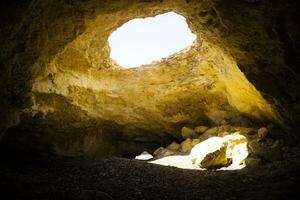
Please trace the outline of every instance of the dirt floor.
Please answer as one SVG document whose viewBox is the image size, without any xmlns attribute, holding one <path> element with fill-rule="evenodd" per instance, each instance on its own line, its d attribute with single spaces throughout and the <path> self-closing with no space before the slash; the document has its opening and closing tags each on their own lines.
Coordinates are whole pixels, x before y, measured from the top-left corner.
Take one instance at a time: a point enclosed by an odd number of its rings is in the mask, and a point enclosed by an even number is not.
<svg viewBox="0 0 300 200">
<path fill-rule="evenodd" d="M 253 167 L 247 167 L 238 171 L 215 171 L 207 170 L 203 171 L 193 170 L 188 170 L 150 164 L 144 162 L 122 158 L 91 159 L 79 157 L 74 158 L 70 157 L 53 157 L 45 159 L 37 158 L 24 158 L 14 159 L 10 158 L 0 164 L 0 177 L 1 199 L 116 199 L 124 200 L 127 199 L 184 199 L 204 199 L 202 200 L 219 199 L 227 200 L 234 199 L 285 199 L 287 200 L 300 199 L 300 163 L 299 148 L 296 149 L 289 159 L 275 163 L 271 163 Z"/>
</svg>

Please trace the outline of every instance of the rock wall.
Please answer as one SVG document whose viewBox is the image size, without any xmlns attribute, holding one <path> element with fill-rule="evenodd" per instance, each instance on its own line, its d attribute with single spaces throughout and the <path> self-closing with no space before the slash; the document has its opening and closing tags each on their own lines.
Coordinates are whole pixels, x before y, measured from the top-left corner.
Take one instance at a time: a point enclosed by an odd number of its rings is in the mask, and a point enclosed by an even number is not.
<svg viewBox="0 0 300 200">
<path fill-rule="evenodd" d="M 0 63 L 1 67 L 1 135 L 5 137 L 2 142 L 8 146 L 34 147 L 39 151 L 48 150 L 65 155 L 83 155 L 100 156 L 112 154 L 117 155 L 126 155 L 146 149 L 151 149 L 175 139 L 180 140 L 180 130 L 182 126 L 195 126 L 201 124 L 220 124 L 223 119 L 235 125 L 252 126 L 256 123 L 274 123 L 283 127 L 288 131 L 291 127 L 295 128 L 299 119 L 299 71 L 296 66 L 299 62 L 297 17 L 296 2 L 289 1 L 204 0 L 200 1 L 166 0 L 140 1 L 136 0 L 116 1 L 79 0 L 75 1 L 55 1 L 33 0 L 17 4 L 11 3 L 1 18 L 6 28 L 0 31 L 1 41 Z M 155 63 L 136 69 L 125 70 L 109 58 L 109 48 L 107 40 L 112 31 L 130 19 L 153 16 L 169 11 L 173 11 L 186 17 L 192 32 L 197 35 L 197 41 L 189 48 L 179 53 Z"/>
</svg>

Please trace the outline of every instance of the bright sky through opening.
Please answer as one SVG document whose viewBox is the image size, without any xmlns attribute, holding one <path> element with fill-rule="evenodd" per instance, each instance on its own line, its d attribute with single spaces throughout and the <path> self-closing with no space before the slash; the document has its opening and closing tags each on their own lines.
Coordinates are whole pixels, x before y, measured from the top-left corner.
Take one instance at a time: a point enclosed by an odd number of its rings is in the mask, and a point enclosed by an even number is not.
<svg viewBox="0 0 300 200">
<path fill-rule="evenodd" d="M 169 56 L 191 45 L 196 38 L 189 28 L 184 17 L 173 12 L 169 12 L 167 13 L 143 19 L 133 19 L 123 25 L 111 34 L 108 41 L 111 48 L 110 57 L 116 61 L 119 64 L 125 68 L 129 68 L 138 67 L 144 64 L 148 64 L 154 61 L 156 61 Z"/>
</svg>

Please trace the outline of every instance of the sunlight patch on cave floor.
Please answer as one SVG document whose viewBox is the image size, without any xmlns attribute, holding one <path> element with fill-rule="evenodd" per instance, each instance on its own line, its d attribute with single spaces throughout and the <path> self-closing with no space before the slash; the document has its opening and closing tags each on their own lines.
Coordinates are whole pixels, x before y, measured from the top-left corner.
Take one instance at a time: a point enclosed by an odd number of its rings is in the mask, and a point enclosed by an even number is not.
<svg viewBox="0 0 300 200">
<path fill-rule="evenodd" d="M 245 160 L 248 156 L 247 140 L 245 136 L 239 135 L 238 133 L 234 133 L 223 137 L 212 137 L 202 142 L 197 145 L 192 149 L 190 154 L 186 155 L 175 155 L 163 157 L 149 162 L 149 163 L 180 168 L 187 169 L 205 170 L 207 167 L 216 166 L 219 164 L 224 165 L 217 168 L 219 170 L 238 170 L 243 169 L 246 165 Z M 223 161 L 230 160 L 227 165 Z"/>
</svg>

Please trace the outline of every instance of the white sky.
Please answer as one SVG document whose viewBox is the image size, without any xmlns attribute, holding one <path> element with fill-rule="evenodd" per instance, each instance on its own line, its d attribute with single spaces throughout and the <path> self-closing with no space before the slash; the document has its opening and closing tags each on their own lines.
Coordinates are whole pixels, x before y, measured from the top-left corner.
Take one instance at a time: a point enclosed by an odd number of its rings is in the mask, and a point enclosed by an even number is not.
<svg viewBox="0 0 300 200">
<path fill-rule="evenodd" d="M 183 49 L 192 44 L 196 37 L 189 29 L 184 17 L 173 12 L 169 12 L 167 13 L 143 19 L 133 19 L 123 25 L 111 34 L 108 41 L 111 48 L 110 57 L 116 61 L 123 67 L 128 68 L 137 67 L 144 64 L 148 64 L 152 62 L 171 55 Z"/>
</svg>

